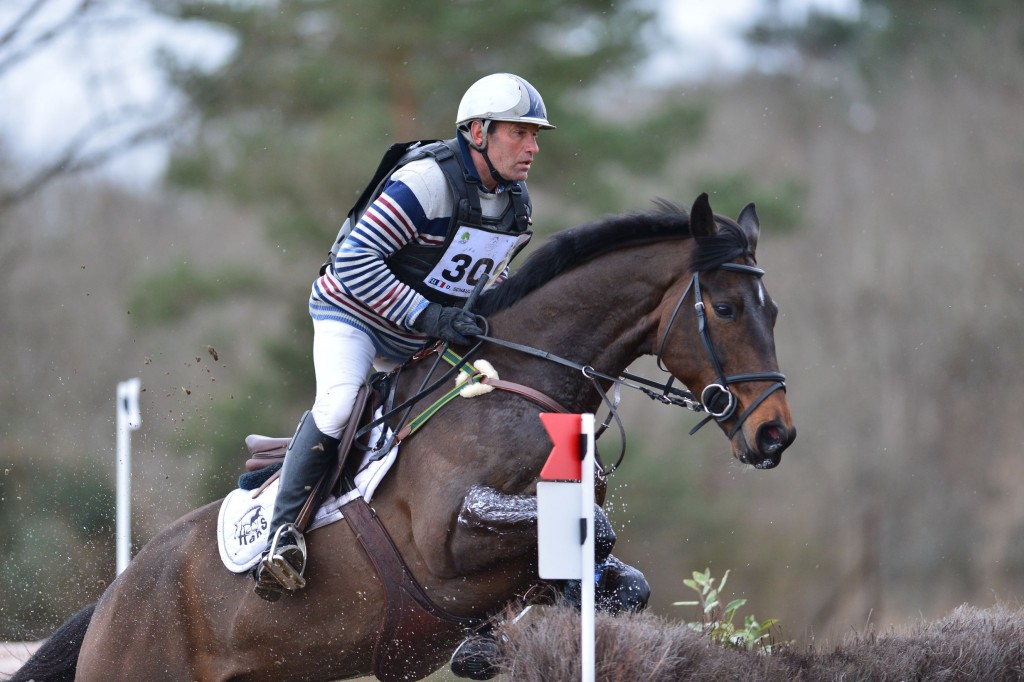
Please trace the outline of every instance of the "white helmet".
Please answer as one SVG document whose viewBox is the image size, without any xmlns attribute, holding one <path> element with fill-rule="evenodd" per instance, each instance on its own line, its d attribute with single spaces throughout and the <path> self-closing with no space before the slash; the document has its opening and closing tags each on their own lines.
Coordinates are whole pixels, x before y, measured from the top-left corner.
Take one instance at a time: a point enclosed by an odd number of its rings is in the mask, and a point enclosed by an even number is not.
<svg viewBox="0 0 1024 682">
<path fill-rule="evenodd" d="M 539 125 L 541 129 L 553 129 L 556 127 L 548 122 L 544 102 L 537 90 L 523 78 L 509 73 L 500 73 L 487 76 L 474 83 L 465 93 L 458 108 L 456 126 L 464 130 L 472 120 L 520 122 Z"/>
</svg>

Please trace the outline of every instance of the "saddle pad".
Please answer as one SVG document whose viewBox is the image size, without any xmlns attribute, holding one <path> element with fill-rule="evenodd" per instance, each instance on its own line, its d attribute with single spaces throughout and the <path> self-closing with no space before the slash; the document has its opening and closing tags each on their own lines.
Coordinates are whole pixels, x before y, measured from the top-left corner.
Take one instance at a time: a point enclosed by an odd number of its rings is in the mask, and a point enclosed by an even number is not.
<svg viewBox="0 0 1024 682">
<path fill-rule="evenodd" d="M 222 502 L 219 513 L 217 530 L 218 546 L 221 559 L 227 569 L 236 573 L 242 573 L 256 565 L 269 543 L 269 528 L 280 479 L 276 479 L 255 498 L 256 490 L 235 489 Z M 369 503 L 376 489 L 397 458 L 398 450 L 397 444 L 384 458 L 374 461 L 368 461 L 372 453 L 367 453 L 354 480 L 357 490 L 350 491 L 341 497 L 329 496 L 317 512 L 310 525 L 309 531 L 335 522 L 344 518 L 339 508 L 359 494 Z"/>
</svg>

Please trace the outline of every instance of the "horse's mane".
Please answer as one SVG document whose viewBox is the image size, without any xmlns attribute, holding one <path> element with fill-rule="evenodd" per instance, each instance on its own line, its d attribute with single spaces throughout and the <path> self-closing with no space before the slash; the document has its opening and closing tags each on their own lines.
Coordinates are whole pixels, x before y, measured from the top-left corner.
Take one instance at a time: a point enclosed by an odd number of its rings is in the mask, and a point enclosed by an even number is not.
<svg viewBox="0 0 1024 682">
<path fill-rule="evenodd" d="M 630 245 L 670 239 L 685 239 L 691 237 L 688 213 L 676 204 L 663 200 L 656 200 L 659 210 L 612 216 L 555 234 L 549 241 L 534 252 L 514 274 L 501 284 L 480 297 L 475 312 L 486 316 L 510 306 L 554 278 L 603 253 Z M 750 251 L 746 237 L 741 229 L 730 219 L 716 216 L 720 228 L 714 236 L 697 238 L 690 266 L 693 271 L 704 271 L 718 266 Z"/>
</svg>

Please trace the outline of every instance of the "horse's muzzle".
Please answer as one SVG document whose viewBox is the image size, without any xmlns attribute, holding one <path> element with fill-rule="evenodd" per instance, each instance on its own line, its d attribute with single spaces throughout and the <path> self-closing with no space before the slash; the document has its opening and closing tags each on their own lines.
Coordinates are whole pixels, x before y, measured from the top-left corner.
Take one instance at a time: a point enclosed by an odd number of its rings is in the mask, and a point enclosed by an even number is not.
<svg viewBox="0 0 1024 682">
<path fill-rule="evenodd" d="M 762 424 L 757 431 L 755 441 L 755 447 L 744 453 L 740 460 L 759 469 L 770 469 L 776 467 L 780 462 L 783 451 L 796 439 L 796 428 L 788 428 L 779 421 L 773 421 Z"/>
</svg>

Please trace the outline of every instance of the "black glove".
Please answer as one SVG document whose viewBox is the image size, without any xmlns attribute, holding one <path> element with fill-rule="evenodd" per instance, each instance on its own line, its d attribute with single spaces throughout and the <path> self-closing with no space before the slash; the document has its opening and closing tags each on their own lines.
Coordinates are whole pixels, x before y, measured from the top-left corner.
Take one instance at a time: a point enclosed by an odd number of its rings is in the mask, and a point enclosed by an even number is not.
<svg viewBox="0 0 1024 682">
<path fill-rule="evenodd" d="M 482 334 L 483 330 L 477 323 L 474 315 L 460 308 L 454 307 L 445 307 L 437 303 L 429 303 L 427 307 L 420 313 L 413 324 L 413 328 L 431 337 L 440 339 L 458 345 L 467 345 L 471 343 L 470 337 Z"/>
</svg>

